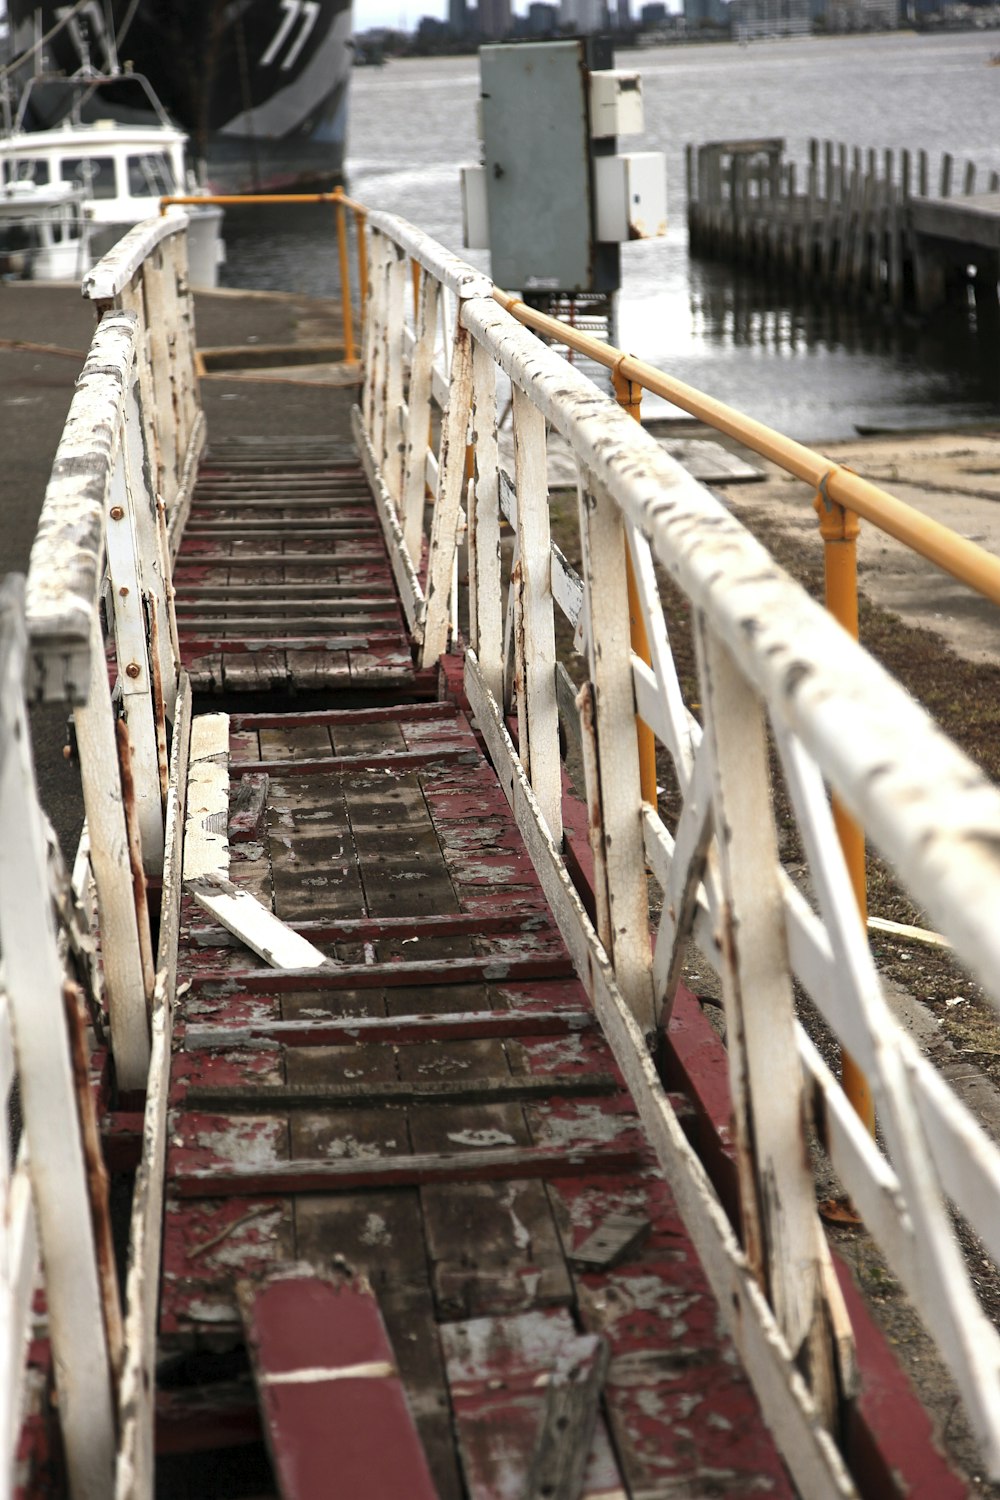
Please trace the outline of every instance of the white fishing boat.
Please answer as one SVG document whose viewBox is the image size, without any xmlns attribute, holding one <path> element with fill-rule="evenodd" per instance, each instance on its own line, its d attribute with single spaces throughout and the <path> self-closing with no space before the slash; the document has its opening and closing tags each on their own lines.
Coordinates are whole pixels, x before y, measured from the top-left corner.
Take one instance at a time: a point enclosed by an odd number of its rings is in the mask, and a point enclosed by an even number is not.
<svg viewBox="0 0 1000 1500">
<path fill-rule="evenodd" d="M 67 181 L 40 185 L 30 181 L 5 180 L 0 188 L 0 276 L 45 281 L 79 280 L 91 264 L 91 223 L 83 211 L 82 194 Z"/>
<path fill-rule="evenodd" d="M 114 78 L 84 72 L 69 79 L 40 76 L 29 81 L 11 129 L 0 140 L 0 192 L 12 187 L 15 196 L 66 190 L 79 196 L 89 226 L 88 251 L 81 275 L 133 225 L 156 214 L 161 197 L 190 192 L 194 187 L 185 165 L 186 134 L 171 122 L 145 79 L 135 73 Z M 190 217 L 190 272 L 193 285 L 214 287 L 225 251 L 221 235 L 222 209 L 208 204 L 186 210 Z M 110 83 L 121 84 L 126 78 L 137 84 L 143 109 L 136 112 L 136 122 L 99 117 L 100 90 Z M 72 108 L 59 125 L 49 129 L 25 129 L 36 91 L 71 90 Z M 39 280 L 62 276 L 62 269 L 50 273 L 40 269 L 34 273 Z M 39 268 L 60 259 L 39 260 Z"/>
</svg>

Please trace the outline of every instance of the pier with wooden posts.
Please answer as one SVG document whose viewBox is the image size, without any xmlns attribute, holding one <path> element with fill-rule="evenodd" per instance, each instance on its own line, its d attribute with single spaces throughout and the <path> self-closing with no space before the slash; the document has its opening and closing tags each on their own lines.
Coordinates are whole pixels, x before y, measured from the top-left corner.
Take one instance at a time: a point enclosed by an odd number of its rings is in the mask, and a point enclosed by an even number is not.
<svg viewBox="0 0 1000 1500">
<path fill-rule="evenodd" d="M 714 141 L 687 149 L 688 226 L 692 254 L 718 257 L 785 278 L 807 293 L 869 303 L 893 312 L 929 316 L 947 307 L 975 307 L 977 319 L 989 327 L 1000 318 L 1000 174 L 992 172 L 985 180 L 972 161 L 959 166 L 947 152 L 934 164 L 926 151 L 864 149 L 811 139 L 805 162 L 787 159 L 784 139 Z"/>
<path fill-rule="evenodd" d="M 832 612 L 849 625 L 858 516 L 998 601 L 1000 561 L 865 480 L 586 335 L 525 307 L 408 223 L 354 206 L 354 287 L 364 285 L 362 354 L 324 388 L 283 375 L 246 406 L 202 380 L 181 218 L 139 225 L 85 282 L 99 319 L 52 468 L 26 584 L 11 578 L 0 595 L 0 941 L 4 950 L 0 1074 L 7 1095 L 18 1078 L 22 1131 L 1 1156 L 4 1493 L 126 1500 L 218 1494 L 321 1500 L 702 1494 L 958 1498 L 967 1489 L 852 1277 L 850 1234 L 865 1233 L 920 1311 L 989 1475 L 1000 1476 L 1000 1335 L 982 1312 L 955 1220 L 1000 1261 L 1000 1151 L 953 1083 L 894 1017 L 865 936 L 863 837 L 874 843 L 985 992 L 999 1002 L 1000 795 L 890 677 L 636 421 L 645 388 L 668 396 L 782 465 L 819 509 Z M 47 841 L 28 745 L 27 705 L 43 701 L 72 710 L 88 828 L 69 874 Z M 821 1153 L 862 1223 L 837 1232 L 820 1217 L 811 1167 Z M 809 885 L 780 864 L 770 750 L 779 766 Z M 133 1177 L 125 1277 L 115 1262 L 108 1174 Z M 692 947 L 718 979 L 726 1041 L 683 979 Z M 798 987 L 853 1062 L 839 1079 L 795 1007 Z M 616 403 L 545 343 L 555 338 L 612 371 Z M 550 457 L 572 465 L 568 527 L 554 537 Z M 673 648 L 692 632 L 697 696 L 682 691 Z"/>
</svg>

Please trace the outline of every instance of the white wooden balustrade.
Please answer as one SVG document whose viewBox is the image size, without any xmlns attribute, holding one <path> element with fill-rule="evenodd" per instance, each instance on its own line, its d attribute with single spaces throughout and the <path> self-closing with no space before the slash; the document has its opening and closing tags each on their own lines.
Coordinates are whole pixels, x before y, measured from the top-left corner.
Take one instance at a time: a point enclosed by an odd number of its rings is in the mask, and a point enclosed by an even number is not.
<svg viewBox="0 0 1000 1500">
<path fill-rule="evenodd" d="M 84 290 L 95 303 L 100 321 L 71 406 L 44 502 L 27 585 L 28 687 L 33 698 L 72 703 L 87 821 L 73 882 L 82 895 L 95 894 L 101 937 L 101 964 L 118 1088 L 146 1092 L 142 1153 L 132 1203 L 124 1327 L 117 1336 L 115 1426 L 100 1487 L 83 1493 L 133 1500 L 153 1494 L 153 1399 L 172 998 L 176 983 L 181 847 L 191 715 L 188 679 L 180 668 L 170 575 L 204 442 L 204 418 L 197 401 L 193 307 L 187 283 L 185 221 L 171 218 L 136 226 L 87 277 Z M 145 893 L 146 876 L 162 877 L 159 942 L 154 956 Z M 114 647 L 110 679 L 102 612 Z M 67 1172 L 73 1153 L 67 1136 Z"/>
<path fill-rule="evenodd" d="M 98 316 L 115 309 L 133 313 L 137 319 L 139 387 L 153 491 L 165 508 L 171 541 L 171 558 L 176 554 L 205 437 L 205 424 L 198 398 L 194 304 L 188 277 L 187 232 L 188 217 L 177 212 L 151 219 L 135 225 L 83 279 L 83 292 L 95 305 Z"/>
<path fill-rule="evenodd" d="M 167 540 L 162 510 L 153 491 L 140 388 L 142 359 L 135 313 L 105 314 L 79 380 L 46 492 L 28 576 L 29 690 L 37 700 L 72 702 L 102 938 L 103 963 L 119 1087 L 144 1089 L 149 1058 L 149 1011 L 155 974 L 144 880 L 162 875 L 170 725 L 175 720 L 179 676 Z M 115 682 L 111 688 L 100 611 L 102 600 L 114 640 Z"/>
<path fill-rule="evenodd" d="M 1000 1003 L 1000 796 L 908 695 L 795 585 L 733 517 L 620 409 L 496 304 L 488 281 L 399 220 L 371 213 L 370 290 L 359 436 L 408 594 L 409 619 L 427 666 L 448 645 L 459 553 L 468 584 L 458 626 L 466 643 L 465 688 L 568 945 L 621 1065 L 759 1397 L 801 1493 L 814 1497 L 855 1493 L 835 1441 L 839 1403 L 855 1390 L 851 1330 L 832 1275 L 808 1166 L 809 1116 L 823 1119 L 827 1148 L 843 1184 L 929 1328 L 959 1387 L 991 1474 L 1000 1478 L 1000 1337 L 981 1311 L 951 1224 L 952 1202 L 1000 1261 L 1000 1151 L 889 1011 L 861 923 L 829 809 L 835 791 L 979 983 Z M 743 1220 L 737 1238 L 671 1109 L 650 1057 L 647 1034 L 666 1023 L 690 942 L 721 975 Z M 555 651 L 555 611 L 567 616 L 575 640 L 578 721 L 595 864 L 597 931 L 588 918 L 562 860 L 558 702 L 568 679 Z M 798 982 L 872 1083 L 885 1149 L 867 1135 L 796 1017 L 792 982 Z M 577 458 L 580 578 L 549 540 L 547 431 L 557 430 Z M 689 601 L 698 662 L 700 723 L 683 702 L 654 569 L 668 572 Z M 641 799 L 633 716 L 638 711 L 669 758 L 684 804 L 673 823 Z M 792 884 L 778 860 L 769 753 L 774 747 L 808 863 L 810 897 Z M 648 666 L 631 652 L 624 549 L 629 548 L 652 656 Z M 497 406 L 511 407 L 514 473 L 500 466 Z M 662 896 L 661 916 L 650 934 L 647 867 Z"/>
</svg>

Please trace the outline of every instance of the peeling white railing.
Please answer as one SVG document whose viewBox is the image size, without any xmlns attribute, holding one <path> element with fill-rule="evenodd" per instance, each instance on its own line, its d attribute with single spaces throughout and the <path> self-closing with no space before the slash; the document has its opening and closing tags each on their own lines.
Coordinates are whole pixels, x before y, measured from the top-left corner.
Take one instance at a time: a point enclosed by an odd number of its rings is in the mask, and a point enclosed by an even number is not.
<svg viewBox="0 0 1000 1500">
<path fill-rule="evenodd" d="M 72 702 L 102 938 L 103 964 L 119 1088 L 144 1089 L 149 1059 L 149 1014 L 155 978 L 145 880 L 162 876 L 170 726 L 175 718 L 179 668 L 164 511 L 150 487 L 151 472 L 140 393 L 140 356 L 134 312 L 105 314 L 80 377 L 54 463 L 31 556 L 27 590 L 30 694 L 38 700 Z M 113 627 L 115 680 L 111 685 L 100 613 L 101 602 Z"/>
<path fill-rule="evenodd" d="M 356 421 L 390 541 L 403 547 L 396 574 L 408 580 L 410 621 L 426 666 L 445 648 L 455 605 L 459 544 L 467 521 L 466 691 L 567 942 L 622 1068 L 765 1412 L 800 1491 L 812 1497 L 855 1493 L 835 1436 L 856 1385 L 851 1327 L 833 1277 L 808 1164 L 808 1119 L 815 1117 L 842 1183 L 928 1326 L 959 1387 L 990 1473 L 1000 1477 L 1000 1338 L 981 1310 L 952 1228 L 949 1199 L 1000 1261 L 1000 1153 L 948 1084 L 892 1017 L 865 936 L 829 808 L 834 791 L 977 980 L 1000 1001 L 1000 796 L 908 695 L 816 606 L 733 517 L 620 409 L 496 304 L 489 282 L 400 221 L 372 212 L 363 402 Z M 671 1109 L 650 1057 L 647 1034 L 666 1023 L 691 941 L 720 974 L 724 993 L 742 1228 L 737 1238 Z M 562 855 L 559 701 L 568 678 L 556 652 L 555 609 L 567 616 L 578 654 L 576 698 L 595 874 L 596 931 L 570 881 Z M 795 980 L 870 1079 L 886 1150 L 868 1136 L 795 1015 Z M 577 462 L 580 579 L 550 542 L 546 443 L 556 431 Z M 689 600 L 698 664 L 701 724 L 684 705 L 656 580 L 659 565 Z M 672 824 L 641 798 L 634 720 L 637 711 L 670 757 L 683 808 Z M 808 863 L 810 899 L 791 883 L 778 859 L 768 746 L 774 746 Z M 653 664 L 631 652 L 625 549 L 629 549 Z M 499 461 L 498 405 L 511 406 L 514 472 Z M 650 938 L 647 865 L 662 893 L 662 914 Z M 418 297 L 411 296 L 408 260 L 420 266 Z M 503 520 L 513 529 L 510 548 L 500 545 Z"/>
<path fill-rule="evenodd" d="M 99 316 L 111 310 L 129 311 L 137 317 L 139 386 L 153 490 L 166 507 L 173 558 L 176 553 L 205 436 L 204 418 L 198 399 L 193 295 L 188 280 L 187 215 L 153 218 L 136 225 L 83 279 L 83 293 L 94 303 Z"/>
<path fill-rule="evenodd" d="M 122 1330 L 100 1143 L 83 1039 L 80 990 L 62 961 L 54 909 L 73 905 L 67 880 L 53 880 L 52 862 L 37 796 L 24 696 L 26 643 L 22 580 L 10 577 L 0 587 L 0 935 L 3 963 L 0 991 L 0 1412 L 0 1496 L 11 1497 L 17 1489 L 16 1456 L 27 1391 L 26 1360 L 34 1319 L 33 1301 L 42 1254 L 48 1331 L 53 1347 L 59 1418 L 72 1500 L 104 1500 L 112 1491 L 116 1447 L 115 1388 L 122 1357 Z M 79 910 L 62 917 L 85 940 Z M 11 1138 L 17 1120 L 23 1124 L 19 1142 Z"/>
</svg>

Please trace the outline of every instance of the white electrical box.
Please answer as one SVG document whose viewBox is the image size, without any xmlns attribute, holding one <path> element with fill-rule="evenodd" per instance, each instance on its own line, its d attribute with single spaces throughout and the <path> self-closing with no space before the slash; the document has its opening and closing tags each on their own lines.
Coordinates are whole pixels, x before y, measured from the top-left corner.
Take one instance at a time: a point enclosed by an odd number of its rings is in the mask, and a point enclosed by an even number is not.
<svg viewBox="0 0 1000 1500">
<path fill-rule="evenodd" d="M 479 164 L 461 167 L 461 190 L 463 221 L 463 243 L 465 248 L 490 250 L 490 242 L 487 185 L 485 168 Z"/>
<path fill-rule="evenodd" d="M 644 129 L 644 114 L 641 76 L 637 73 L 609 69 L 590 72 L 589 76 L 590 96 L 590 124 L 592 139 L 602 139 L 621 135 L 640 134 Z"/>
<path fill-rule="evenodd" d="M 665 161 L 661 152 L 596 157 L 594 161 L 594 179 L 596 236 L 599 241 L 622 242 L 665 235 L 667 215 Z"/>
</svg>

